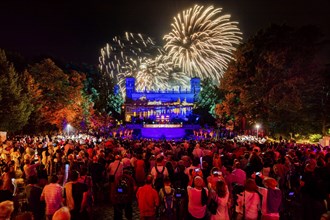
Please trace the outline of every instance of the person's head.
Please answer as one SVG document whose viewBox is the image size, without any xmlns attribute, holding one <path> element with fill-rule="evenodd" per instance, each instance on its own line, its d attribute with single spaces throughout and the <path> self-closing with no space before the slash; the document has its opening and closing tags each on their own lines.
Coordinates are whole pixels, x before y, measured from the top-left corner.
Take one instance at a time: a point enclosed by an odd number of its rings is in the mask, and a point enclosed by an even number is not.
<svg viewBox="0 0 330 220">
<path fill-rule="evenodd" d="M 72 181 L 74 181 L 78 180 L 79 176 L 79 172 L 75 170 L 72 170 L 71 175 L 72 176 L 70 176 Z"/>
<path fill-rule="evenodd" d="M 250 178 L 246 180 L 245 183 L 244 187 L 246 191 L 251 192 L 255 192 L 259 189 L 258 188 L 254 179 Z"/>
<path fill-rule="evenodd" d="M 156 160 L 157 165 L 162 165 L 163 159 L 163 157 L 158 157 Z"/>
<path fill-rule="evenodd" d="M 0 203 L 0 219 L 10 219 L 10 217 L 12 213 L 14 210 L 14 203 L 12 201 L 6 200 L 8 201 L 4 201 Z"/>
<path fill-rule="evenodd" d="M 68 207 L 63 207 L 59 209 L 54 213 L 54 214 L 52 218 L 52 220 L 70 220 L 71 218 L 70 211 Z"/>
<path fill-rule="evenodd" d="M 165 186 L 170 186 L 171 185 L 171 181 L 170 181 L 169 177 L 165 177 L 163 181 Z"/>
<path fill-rule="evenodd" d="M 202 177 L 198 176 L 197 175 L 194 179 L 194 187 L 197 188 L 202 188 L 204 185 L 204 181 Z"/>
<path fill-rule="evenodd" d="M 219 176 L 220 173 L 218 168 L 217 167 L 213 167 L 211 170 L 211 175 L 216 176 L 216 177 Z"/>
<path fill-rule="evenodd" d="M 266 177 L 263 181 L 264 186 L 268 188 L 275 189 L 277 185 L 277 181 L 273 178 L 270 177 Z"/>
<path fill-rule="evenodd" d="M 29 165 L 31 163 L 30 159 L 25 159 L 24 163 L 27 165 Z"/>
<path fill-rule="evenodd" d="M 200 159 L 198 158 L 194 158 L 192 163 L 194 167 L 195 166 L 198 166 L 200 163 Z"/>
<path fill-rule="evenodd" d="M 216 192 L 217 194 L 220 198 L 224 198 L 226 195 L 227 191 L 226 187 L 226 183 L 222 180 L 220 180 L 216 182 Z"/>
<path fill-rule="evenodd" d="M 153 176 L 149 174 L 146 178 L 145 182 L 147 185 L 151 185 L 153 182 Z"/>
<path fill-rule="evenodd" d="M 52 183 L 57 183 L 58 181 L 58 176 L 56 175 L 52 175 L 50 181 Z"/>
<path fill-rule="evenodd" d="M 240 162 L 236 162 L 234 165 L 235 170 L 236 169 L 240 169 L 241 165 L 240 167 Z"/>
</svg>

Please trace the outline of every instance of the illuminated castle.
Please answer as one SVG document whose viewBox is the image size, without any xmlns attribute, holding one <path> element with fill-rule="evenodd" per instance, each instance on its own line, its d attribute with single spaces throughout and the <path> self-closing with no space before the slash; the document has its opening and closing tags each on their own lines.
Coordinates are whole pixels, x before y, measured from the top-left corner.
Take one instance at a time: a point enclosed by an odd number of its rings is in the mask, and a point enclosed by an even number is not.
<svg viewBox="0 0 330 220">
<path fill-rule="evenodd" d="M 131 122 L 137 119 L 141 120 L 145 120 L 147 119 L 153 122 L 160 123 L 166 123 L 173 122 L 173 120 L 187 120 L 187 117 L 192 114 L 192 111 L 198 98 L 201 88 L 200 82 L 200 78 L 192 78 L 190 81 L 190 89 L 181 90 L 180 86 L 177 90 L 172 89 L 163 91 L 146 91 L 148 90 L 140 91 L 136 91 L 135 86 L 135 78 L 131 77 L 126 78 L 126 100 L 124 105 L 125 111 L 125 119 L 127 122 Z"/>
</svg>

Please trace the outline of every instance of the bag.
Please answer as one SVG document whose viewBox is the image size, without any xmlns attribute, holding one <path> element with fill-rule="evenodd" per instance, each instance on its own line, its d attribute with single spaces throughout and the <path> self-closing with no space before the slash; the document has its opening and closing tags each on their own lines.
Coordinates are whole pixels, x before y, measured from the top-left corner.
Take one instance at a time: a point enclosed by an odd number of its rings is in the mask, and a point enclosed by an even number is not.
<svg viewBox="0 0 330 220">
<path fill-rule="evenodd" d="M 122 176 L 117 183 L 115 187 L 115 198 L 117 203 L 120 204 L 124 204 L 130 202 L 129 194 L 130 190 L 129 179 L 127 177 L 123 176 Z"/>
<path fill-rule="evenodd" d="M 217 200 L 217 196 L 214 191 L 210 191 L 209 194 L 209 198 L 207 206 L 207 208 L 212 215 L 215 215 L 217 212 L 218 204 Z"/>
<path fill-rule="evenodd" d="M 164 174 L 165 169 L 164 165 L 163 168 L 161 172 L 158 171 L 157 166 L 155 167 L 156 171 L 157 174 L 156 177 L 154 184 L 155 189 L 158 191 L 162 188 L 163 188 L 164 184 L 163 186 Z"/>
<path fill-rule="evenodd" d="M 120 162 L 119 162 L 115 172 L 113 175 L 109 175 L 109 182 L 112 183 L 115 181 L 115 176 L 117 172 L 120 165 Z"/>
<path fill-rule="evenodd" d="M 267 197 L 267 212 L 270 213 L 279 213 L 280 207 L 282 200 L 282 192 L 278 189 L 274 189 L 268 188 Z"/>
<path fill-rule="evenodd" d="M 163 191 L 164 195 L 164 206 L 162 211 L 163 215 L 168 216 L 172 216 L 174 213 L 174 188 L 173 190 L 172 188 L 170 193 L 166 193 L 165 189 L 164 188 L 160 189 Z"/>
</svg>

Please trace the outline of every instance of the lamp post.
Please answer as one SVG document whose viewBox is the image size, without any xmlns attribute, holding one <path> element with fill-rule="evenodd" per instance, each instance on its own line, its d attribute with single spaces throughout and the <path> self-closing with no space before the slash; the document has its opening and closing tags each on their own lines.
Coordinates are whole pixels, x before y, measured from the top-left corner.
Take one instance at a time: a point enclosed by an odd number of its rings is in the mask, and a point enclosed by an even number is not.
<svg viewBox="0 0 330 220">
<path fill-rule="evenodd" d="M 258 139 L 258 134 L 260 126 L 259 124 L 256 124 L 257 133 L 256 136 Z"/>
</svg>

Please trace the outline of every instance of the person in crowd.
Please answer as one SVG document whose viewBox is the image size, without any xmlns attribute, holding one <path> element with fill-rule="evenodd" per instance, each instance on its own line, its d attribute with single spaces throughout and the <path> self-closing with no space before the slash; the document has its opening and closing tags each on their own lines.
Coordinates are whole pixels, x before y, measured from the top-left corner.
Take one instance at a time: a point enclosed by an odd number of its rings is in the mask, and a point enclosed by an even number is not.
<svg viewBox="0 0 330 220">
<path fill-rule="evenodd" d="M 142 186 L 145 180 L 146 173 L 145 172 L 146 169 L 144 160 L 143 159 L 141 154 L 138 154 L 136 158 L 138 159 L 136 160 L 135 161 L 134 167 L 135 171 L 135 177 L 136 183 L 138 186 Z"/>
<path fill-rule="evenodd" d="M 79 176 L 80 175 L 78 171 L 72 169 L 71 174 L 71 181 L 67 182 L 64 187 L 64 195 L 65 203 L 70 210 L 71 218 L 72 219 L 74 220 L 87 219 L 89 218 L 86 208 L 87 198 L 87 194 L 88 188 L 87 184 L 78 182 Z"/>
<path fill-rule="evenodd" d="M 13 193 L 14 189 L 14 187 L 12 183 L 12 179 L 16 177 L 15 176 L 14 166 L 10 164 L 8 165 L 6 164 L 5 166 L 4 164 L 2 176 L 3 184 L 2 188 L 3 190 L 7 190 Z"/>
<path fill-rule="evenodd" d="M 161 156 L 156 159 L 156 165 L 151 170 L 151 174 L 153 177 L 154 182 L 153 183 L 155 187 L 155 188 L 158 192 L 163 186 L 163 182 L 165 177 L 168 177 L 168 172 L 167 168 L 163 165 L 163 157 Z"/>
<path fill-rule="evenodd" d="M 58 183 L 58 178 L 56 175 L 52 175 L 54 176 L 51 176 L 50 183 L 43 188 L 40 198 L 40 200 L 45 201 L 46 205 L 46 218 L 47 220 L 51 220 L 54 213 L 61 207 L 63 199 L 62 198 L 63 193 L 63 189 Z"/>
<path fill-rule="evenodd" d="M 68 207 L 63 207 L 59 209 L 54 213 L 52 220 L 70 220 L 71 218 L 71 216 L 70 211 Z"/>
<path fill-rule="evenodd" d="M 156 190 L 152 187 L 153 180 L 153 176 L 152 175 L 148 175 L 145 182 L 145 185 L 139 188 L 138 189 L 136 195 L 138 203 L 138 205 L 140 213 L 140 219 L 143 220 L 155 220 L 156 218 L 156 210 L 160 203 L 158 194 Z"/>
<path fill-rule="evenodd" d="M 263 183 L 265 187 L 258 187 L 259 192 L 262 196 L 261 211 L 263 220 L 279 220 L 280 214 L 279 216 L 280 208 L 280 207 L 282 203 L 282 194 L 281 190 L 277 187 L 278 183 L 277 182 L 274 178 L 268 177 L 263 178 Z"/>
<path fill-rule="evenodd" d="M 195 158 L 192 160 L 192 164 L 188 167 L 186 168 L 185 173 L 188 175 L 189 179 L 189 184 L 190 186 L 193 182 L 194 177 L 193 173 L 194 175 L 198 169 L 199 171 L 201 166 L 200 161 L 200 159 L 199 158 Z M 202 173 L 201 170 L 200 172 Z"/>
<path fill-rule="evenodd" d="M 233 182 L 241 185 L 245 185 L 244 184 L 246 180 L 246 174 L 244 170 L 242 170 L 239 162 L 236 162 L 234 165 L 234 171 L 233 169 L 232 173 L 234 176 L 234 180 Z"/>
<path fill-rule="evenodd" d="M 188 219 L 191 220 L 201 219 L 202 220 L 206 220 L 207 216 L 207 205 L 206 207 L 208 196 L 208 192 L 207 188 L 202 187 L 205 185 L 204 182 L 203 178 L 199 176 L 195 176 L 193 182 L 193 186 L 189 186 L 187 187 L 188 199 Z"/>
<path fill-rule="evenodd" d="M 3 220 L 10 220 L 11 218 L 11 216 L 14 210 L 14 205 L 13 201 L 7 201 L 9 200 L 5 201 L 4 201 L 0 203 L 0 219 Z"/>
<path fill-rule="evenodd" d="M 199 143 L 198 142 L 195 146 L 195 147 L 192 153 L 194 157 L 195 158 L 199 158 L 203 156 L 203 150 L 201 148 Z"/>
<path fill-rule="evenodd" d="M 215 191 L 216 195 L 216 202 L 218 203 L 218 207 L 215 215 L 211 215 L 211 220 L 217 220 L 221 219 L 222 220 L 229 220 L 229 212 L 228 208 L 229 194 L 228 188 L 224 180 L 218 180 L 215 185 L 216 185 Z"/>
<path fill-rule="evenodd" d="M 0 202 L 2 202 L 8 200 L 12 200 L 13 198 L 12 192 L 10 190 L 6 189 L 3 188 L 3 183 L 4 183 L 2 179 L 0 177 Z"/>
<path fill-rule="evenodd" d="M 260 208 L 261 200 L 260 201 L 260 196 L 258 193 L 258 187 L 254 179 L 250 178 L 246 180 L 244 189 L 245 188 L 244 192 L 240 195 L 239 194 L 236 202 L 237 206 L 236 207 L 236 211 L 237 215 L 242 216 L 243 219 L 250 220 L 254 220 L 258 219 L 258 212 Z"/>
<path fill-rule="evenodd" d="M 222 177 L 222 172 L 220 171 L 219 170 L 217 167 L 213 167 L 211 171 L 209 176 L 207 178 L 208 188 L 211 189 L 216 190 L 216 182 L 220 180 L 224 180 L 223 175 Z"/>
<path fill-rule="evenodd" d="M 37 176 L 37 169 L 36 169 L 40 164 L 40 162 L 34 163 L 36 164 L 31 164 L 31 160 L 30 159 L 26 159 L 25 162 L 25 164 L 23 168 L 25 176 L 25 179 L 27 179 L 31 176 Z"/>
<path fill-rule="evenodd" d="M 37 177 L 35 176 L 31 176 L 28 180 L 27 182 L 28 184 L 25 189 L 28 202 L 29 211 L 30 210 L 31 210 L 33 214 L 35 220 L 42 220 L 45 214 L 45 204 L 40 199 L 43 189 L 39 186 Z"/>
<path fill-rule="evenodd" d="M 171 182 L 168 176 L 167 178 L 164 178 L 164 187 L 159 191 L 160 207 L 160 213 L 161 219 L 167 220 L 168 219 L 173 219 L 176 215 L 175 210 L 176 206 L 175 201 L 175 191 L 171 186 Z"/>
<path fill-rule="evenodd" d="M 78 180 L 78 182 L 85 184 L 88 186 L 88 189 L 85 196 L 86 196 L 86 204 L 85 208 L 87 211 L 90 219 L 91 219 L 92 209 L 92 208 L 94 201 L 94 197 L 93 190 L 92 192 L 93 186 L 92 177 L 88 175 L 87 174 L 87 168 L 86 166 L 82 166 L 80 176 Z"/>
<path fill-rule="evenodd" d="M 173 181 L 173 185 L 175 189 L 179 189 L 178 188 L 182 189 L 186 189 L 188 185 L 189 181 L 189 177 L 185 172 L 185 166 L 183 165 L 183 161 L 179 161 L 178 165 L 174 174 Z"/>
<path fill-rule="evenodd" d="M 92 178 L 93 184 L 92 188 L 94 199 L 94 203 L 96 204 L 100 202 L 100 201 L 101 194 L 103 194 L 102 190 L 104 182 L 103 177 L 104 177 L 105 167 L 100 164 L 98 160 L 98 157 L 95 155 L 93 158 L 92 162 L 89 166 L 89 170 Z"/>
<path fill-rule="evenodd" d="M 222 165 L 221 157 L 220 157 L 219 153 L 214 153 L 213 158 L 213 164 L 212 162 L 213 166 L 214 167 L 215 167 L 219 169 L 221 169 Z"/>
<path fill-rule="evenodd" d="M 115 180 L 115 187 L 113 187 L 113 191 L 111 193 L 111 197 L 112 203 L 114 207 L 114 219 L 118 220 L 122 220 L 123 210 L 124 208 L 126 219 L 131 220 L 132 220 L 133 216 L 133 209 L 132 205 L 136 190 L 136 186 L 134 178 L 132 177 L 132 173 L 130 169 L 124 169 L 123 174 L 122 176 Z"/>
</svg>

